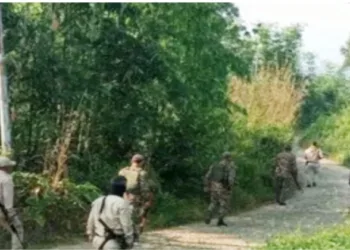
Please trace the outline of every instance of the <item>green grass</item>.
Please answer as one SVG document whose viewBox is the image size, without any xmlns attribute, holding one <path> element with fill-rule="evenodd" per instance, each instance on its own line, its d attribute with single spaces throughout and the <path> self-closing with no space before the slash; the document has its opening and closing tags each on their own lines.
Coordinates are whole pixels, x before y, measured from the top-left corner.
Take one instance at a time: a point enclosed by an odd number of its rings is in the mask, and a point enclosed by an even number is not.
<svg viewBox="0 0 350 250">
<path fill-rule="evenodd" d="M 269 242 L 260 250 L 346 250 L 350 249 L 350 221 L 341 225 L 338 225 L 328 229 L 324 229 L 315 233 L 310 235 L 306 234 L 297 233 L 285 236 L 275 238 Z"/>
</svg>

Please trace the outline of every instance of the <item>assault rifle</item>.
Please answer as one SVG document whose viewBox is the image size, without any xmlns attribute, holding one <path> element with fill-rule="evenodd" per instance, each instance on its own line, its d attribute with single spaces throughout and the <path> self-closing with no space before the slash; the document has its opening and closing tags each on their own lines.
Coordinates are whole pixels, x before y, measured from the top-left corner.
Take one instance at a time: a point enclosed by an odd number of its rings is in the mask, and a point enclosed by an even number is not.
<svg viewBox="0 0 350 250">
<path fill-rule="evenodd" d="M 3 213 L 5 220 L 8 224 L 12 231 L 16 236 L 18 240 L 22 246 L 23 249 L 26 249 L 26 247 L 22 241 L 16 228 L 13 224 L 8 214 L 7 210 L 4 205 L 0 202 L 0 211 Z"/>
</svg>

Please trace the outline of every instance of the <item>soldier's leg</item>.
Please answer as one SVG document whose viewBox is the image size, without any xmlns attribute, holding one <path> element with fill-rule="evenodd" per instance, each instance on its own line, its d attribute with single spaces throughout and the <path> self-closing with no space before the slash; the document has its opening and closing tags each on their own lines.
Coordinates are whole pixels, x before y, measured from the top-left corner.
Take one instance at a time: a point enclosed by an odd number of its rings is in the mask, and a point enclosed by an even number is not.
<svg viewBox="0 0 350 250">
<path fill-rule="evenodd" d="M 283 199 L 283 189 L 285 181 L 285 178 L 281 177 L 276 177 L 275 184 L 275 198 L 277 203 L 281 205 L 285 205 L 285 203 Z"/>
<path fill-rule="evenodd" d="M 212 190 L 210 193 L 210 203 L 207 210 L 207 213 L 205 221 L 206 224 L 209 224 L 219 203 L 218 200 L 218 195 L 217 190 Z"/>
<path fill-rule="evenodd" d="M 231 192 L 227 190 L 222 190 L 222 191 L 219 198 L 219 213 L 218 226 L 227 226 L 227 225 L 224 221 L 224 217 L 228 214 L 229 210 L 230 202 Z"/>
<path fill-rule="evenodd" d="M 135 240 L 136 243 L 137 241 L 138 243 L 141 232 L 141 231 L 140 227 L 142 218 L 142 204 L 141 197 L 135 195 L 133 203 L 132 202 L 133 207 L 133 211 L 132 215 L 134 232 Z"/>
<path fill-rule="evenodd" d="M 319 168 L 320 168 L 319 164 L 314 164 L 312 168 L 313 173 L 312 184 L 314 186 L 316 186 L 316 182 L 318 181 Z"/>
<path fill-rule="evenodd" d="M 19 218 L 18 215 L 16 215 L 12 218 L 12 222 L 17 231 L 18 235 L 12 232 L 12 249 L 23 249 L 23 246 L 22 246 L 24 238 L 24 232 L 22 223 Z"/>
<path fill-rule="evenodd" d="M 117 250 L 121 249 L 121 247 L 119 243 L 115 240 L 110 240 L 106 242 L 102 249 L 105 250 Z M 105 240 L 105 237 L 95 236 L 93 239 L 92 244 L 94 248 L 99 249 L 101 245 L 102 245 Z"/>
<path fill-rule="evenodd" d="M 115 240 L 111 240 L 107 242 L 104 247 L 103 250 L 115 250 L 119 249 L 117 250 L 121 249 L 121 247 L 119 243 Z"/>
<path fill-rule="evenodd" d="M 23 227 L 21 222 L 18 216 L 12 212 L 9 212 L 10 219 L 13 226 L 16 228 L 18 235 L 14 232 L 13 231 L 8 223 L 2 219 L 0 219 L 0 227 L 4 228 L 6 230 L 10 233 L 11 233 L 12 249 L 15 250 L 23 249 L 22 242 L 23 244 L 24 232 Z"/>
<path fill-rule="evenodd" d="M 142 233 L 147 220 L 147 214 L 143 204 L 142 205 L 140 209 L 139 230 L 139 234 L 141 235 Z"/>
<path fill-rule="evenodd" d="M 311 187 L 312 181 L 312 173 L 313 175 L 310 163 L 306 166 L 306 173 L 305 171 L 306 175 L 307 187 Z"/>
</svg>

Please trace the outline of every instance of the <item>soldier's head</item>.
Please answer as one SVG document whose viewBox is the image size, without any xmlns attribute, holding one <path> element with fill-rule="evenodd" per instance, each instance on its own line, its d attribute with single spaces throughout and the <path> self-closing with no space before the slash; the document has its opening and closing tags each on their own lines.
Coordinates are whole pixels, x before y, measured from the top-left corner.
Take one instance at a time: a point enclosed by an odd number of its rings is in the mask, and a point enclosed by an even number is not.
<svg viewBox="0 0 350 250">
<path fill-rule="evenodd" d="M 229 152 L 227 151 L 223 153 L 221 158 L 223 159 L 221 160 L 231 161 L 232 159 L 232 154 Z"/>
<path fill-rule="evenodd" d="M 144 163 L 145 159 L 143 158 L 145 157 L 140 154 L 136 154 L 132 157 L 131 161 L 131 165 L 137 167 L 142 167 Z"/>
<path fill-rule="evenodd" d="M 110 194 L 115 195 L 122 197 L 123 197 L 124 194 L 126 190 L 126 183 L 127 181 L 125 177 L 123 176 L 118 176 L 112 180 L 110 191 Z"/>
<path fill-rule="evenodd" d="M 312 143 L 312 147 L 313 146 L 317 148 L 318 147 L 318 143 L 315 141 L 313 141 Z"/>
<path fill-rule="evenodd" d="M 124 176 L 118 176 L 112 180 L 110 192 L 111 195 L 115 195 L 131 201 L 134 199 L 134 196 L 126 190 L 127 180 Z"/>
<path fill-rule="evenodd" d="M 11 160 L 7 157 L 3 156 L 0 156 L 0 170 L 10 173 L 8 172 L 11 172 L 13 168 L 16 164 L 16 162 Z"/>
<path fill-rule="evenodd" d="M 292 146 L 290 144 L 286 144 L 288 145 L 285 145 L 284 150 L 287 152 L 291 152 L 292 150 Z"/>
</svg>

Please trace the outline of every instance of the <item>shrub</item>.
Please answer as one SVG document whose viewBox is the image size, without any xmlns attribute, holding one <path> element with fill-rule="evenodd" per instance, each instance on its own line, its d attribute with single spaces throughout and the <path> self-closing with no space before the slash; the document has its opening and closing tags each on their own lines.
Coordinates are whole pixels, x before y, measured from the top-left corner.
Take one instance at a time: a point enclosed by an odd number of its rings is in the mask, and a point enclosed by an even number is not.
<svg viewBox="0 0 350 250">
<path fill-rule="evenodd" d="M 60 183 L 60 186 L 54 189 L 49 185 L 49 179 L 43 176 L 29 173 L 14 172 L 13 176 L 16 187 L 16 207 L 18 207 L 21 219 L 24 225 L 25 235 L 25 240 L 31 243 L 38 243 L 49 239 L 53 239 L 60 237 L 70 236 L 84 232 L 85 224 L 91 201 L 98 197 L 100 193 L 99 189 L 88 183 L 77 185 L 65 180 Z M 1 240 L 0 247 L 6 248 L 10 246 L 4 245 L 9 241 Z"/>
<path fill-rule="evenodd" d="M 349 239 L 350 230 L 349 223 L 344 225 L 339 225 L 329 229 L 320 231 L 312 235 L 295 234 L 286 236 L 282 236 L 275 238 L 271 241 L 268 242 L 266 246 L 261 249 L 266 250 L 294 250 L 298 249 L 303 250 L 343 250 L 350 249 L 350 237 Z"/>
<path fill-rule="evenodd" d="M 318 141 L 325 152 L 332 156 L 335 159 L 342 163 L 346 164 L 350 163 L 348 161 L 350 155 L 349 150 L 350 137 L 348 131 L 349 131 L 350 117 L 349 113 L 350 111 L 350 107 L 347 107 L 334 114 L 330 115 L 325 115 L 318 118 L 315 123 L 306 130 L 302 139 L 303 144 L 309 143 L 314 140 Z"/>
<path fill-rule="evenodd" d="M 302 94 L 296 87 L 292 72 L 288 68 L 280 69 L 265 68 L 261 70 L 255 75 L 253 76 L 251 81 L 247 81 L 243 79 L 233 78 L 230 87 L 230 93 L 231 101 L 243 106 L 247 111 L 248 115 L 247 117 L 248 125 L 253 125 L 258 126 L 265 125 L 269 125 L 274 127 L 285 126 L 289 127 L 295 123 L 297 113 L 299 109 Z"/>
</svg>

